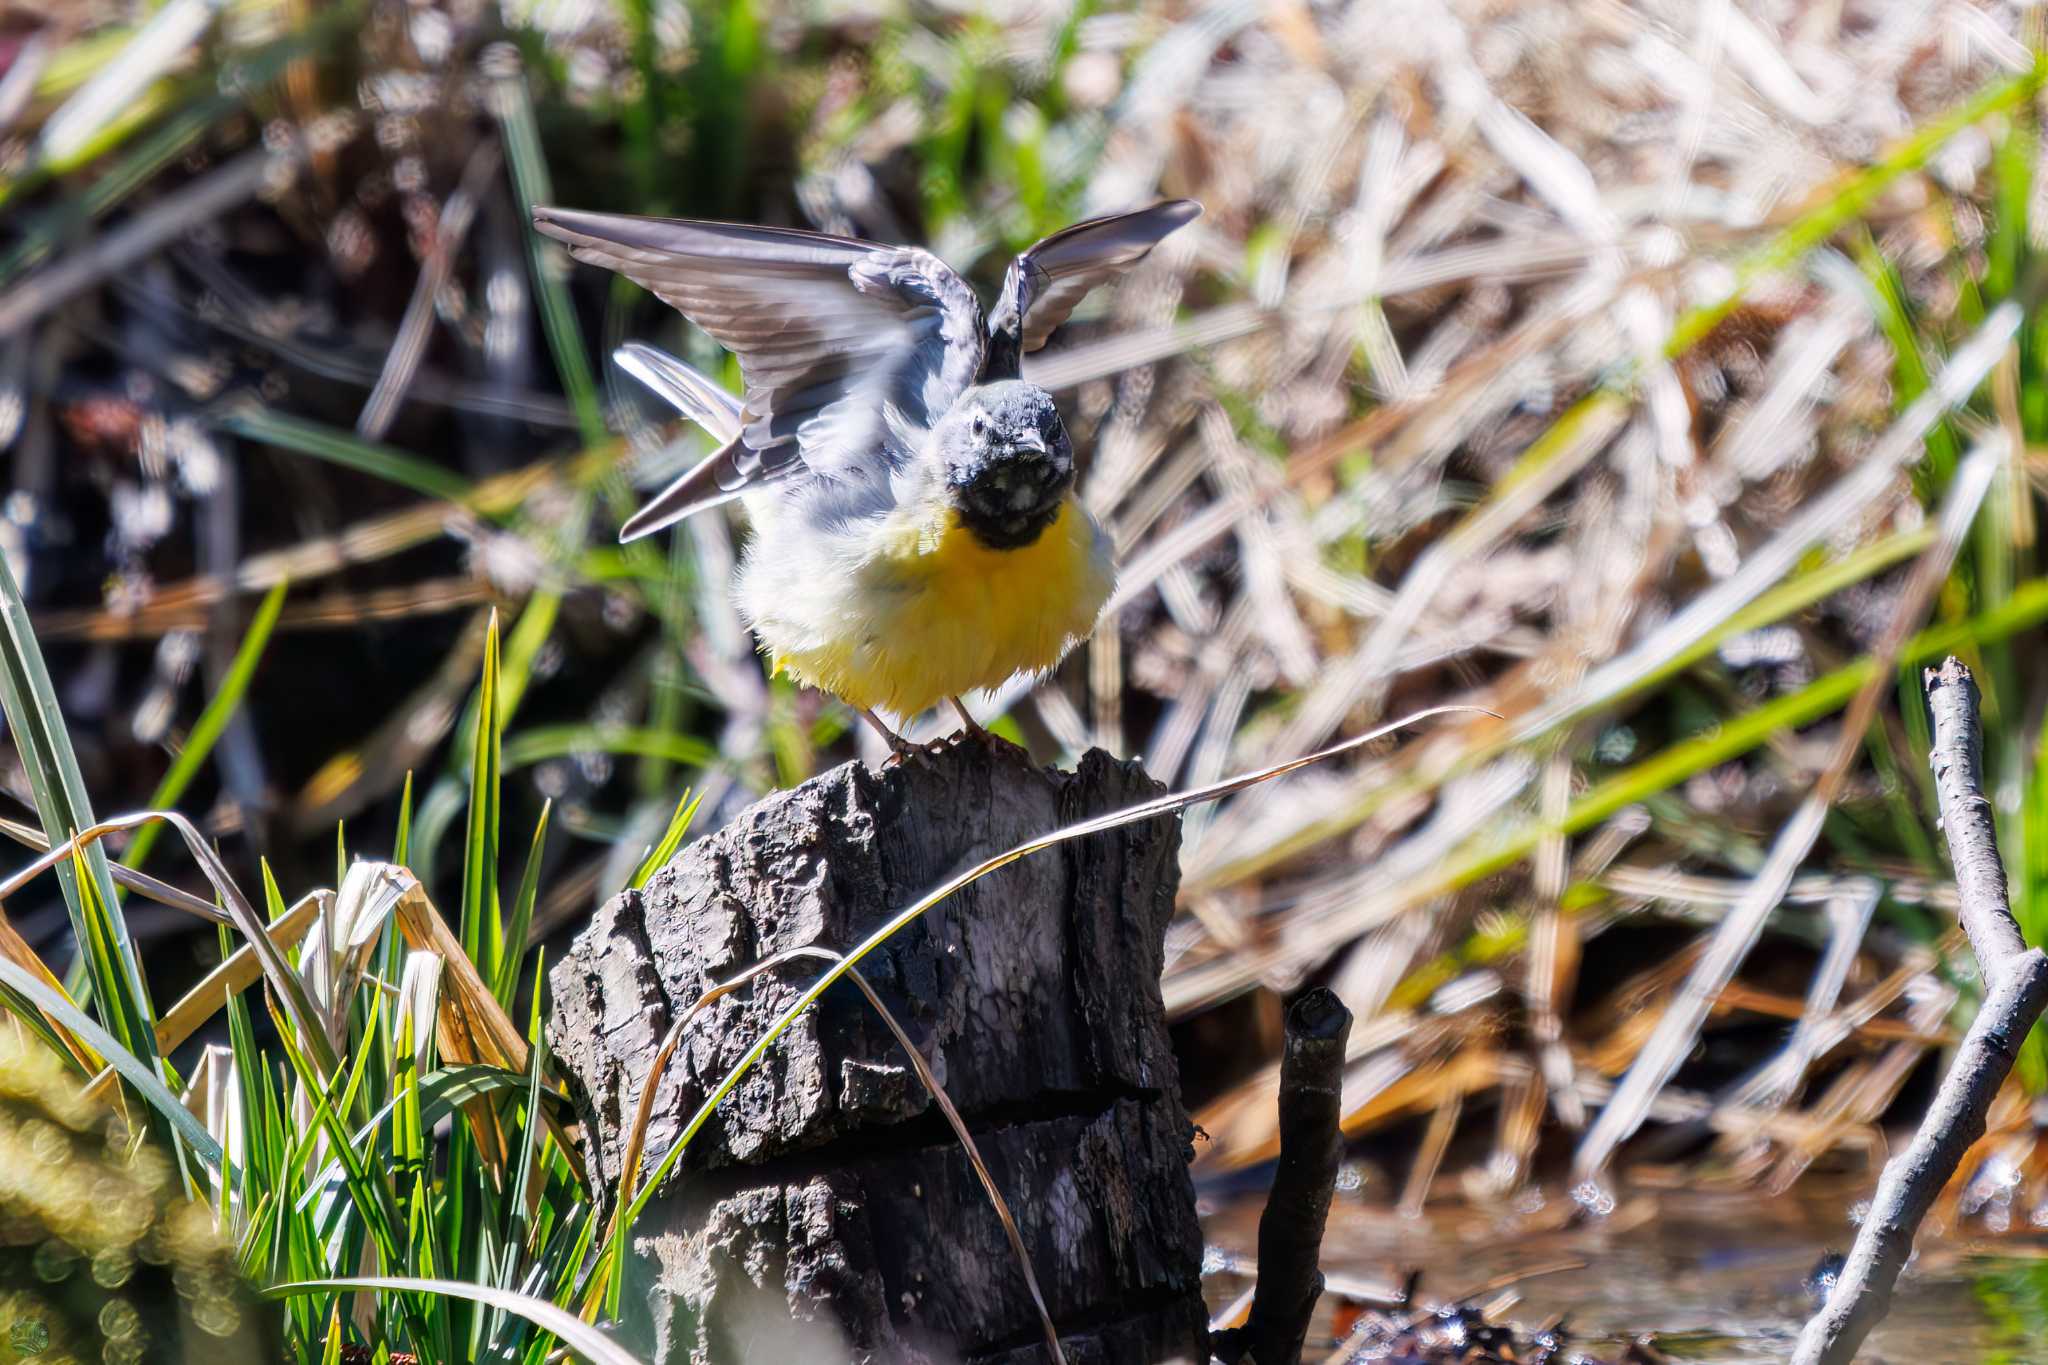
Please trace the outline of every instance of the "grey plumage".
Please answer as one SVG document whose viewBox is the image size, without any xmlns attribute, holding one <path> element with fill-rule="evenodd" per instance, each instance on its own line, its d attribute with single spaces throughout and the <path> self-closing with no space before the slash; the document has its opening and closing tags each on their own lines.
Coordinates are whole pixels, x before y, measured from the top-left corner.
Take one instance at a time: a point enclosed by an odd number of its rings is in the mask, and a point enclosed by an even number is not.
<svg viewBox="0 0 2048 1365">
<path fill-rule="evenodd" d="M 929 252 L 800 230 L 591 213 L 544 207 L 533 210 L 536 229 L 565 243 L 576 258 L 623 273 L 682 312 L 737 356 L 746 387 L 736 410 L 716 411 L 730 396 L 675 358 L 638 344 L 622 349 L 619 363 L 709 429 L 722 447 L 663 491 L 628 523 L 622 538 L 634 539 L 763 484 L 790 482 L 790 494 L 827 500 L 835 515 L 861 515 L 890 505 L 892 476 L 920 451 L 921 440 L 980 381 L 1016 378 L 1021 353 L 1038 348 L 1087 292 L 1143 258 L 1159 240 L 1200 213 L 1190 201 L 1170 201 L 1128 214 L 1094 219 L 1051 235 L 1012 262 L 997 309 L 986 321 L 971 287 Z"/>
</svg>

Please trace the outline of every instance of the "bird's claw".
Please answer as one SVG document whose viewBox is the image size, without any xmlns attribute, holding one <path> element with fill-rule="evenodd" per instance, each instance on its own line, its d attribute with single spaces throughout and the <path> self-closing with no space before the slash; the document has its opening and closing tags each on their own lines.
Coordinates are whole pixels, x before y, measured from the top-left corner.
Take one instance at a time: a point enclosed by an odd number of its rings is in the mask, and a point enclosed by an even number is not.
<svg viewBox="0 0 2048 1365">
<path fill-rule="evenodd" d="M 963 724 L 961 730 L 937 737 L 923 744 L 913 744 L 887 727 L 872 710 L 862 709 L 861 714 L 885 740 L 891 750 L 880 766 L 884 770 L 900 765 L 913 756 L 931 757 L 947 752 L 963 743 L 974 742 L 987 749 L 1000 750 L 1011 748 L 1023 754 L 1023 748 L 979 725 L 958 698 L 948 698 Z"/>
<path fill-rule="evenodd" d="M 971 737 L 986 746 L 997 738 L 976 721 L 961 699 L 955 696 L 948 699 L 963 725 L 963 732 L 951 738 Z"/>
<path fill-rule="evenodd" d="M 949 739 L 951 743 L 971 739 L 979 743 L 983 748 L 997 751 L 1010 750 L 1028 756 L 1028 751 L 1023 747 L 992 732 L 978 723 L 958 697 L 949 699 L 964 728 Z"/>
<path fill-rule="evenodd" d="M 859 708 L 859 715 L 878 732 L 890 749 L 890 753 L 881 766 L 885 769 L 898 765 L 919 750 L 900 735 L 888 727 L 871 708 Z"/>
</svg>

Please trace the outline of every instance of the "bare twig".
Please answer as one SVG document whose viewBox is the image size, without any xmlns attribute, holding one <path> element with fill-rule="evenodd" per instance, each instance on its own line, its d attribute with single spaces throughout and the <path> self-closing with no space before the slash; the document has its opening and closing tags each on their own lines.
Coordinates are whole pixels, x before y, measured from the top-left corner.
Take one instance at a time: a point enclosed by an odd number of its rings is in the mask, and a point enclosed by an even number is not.
<svg viewBox="0 0 2048 1365">
<path fill-rule="evenodd" d="M 1227 1362 L 1248 1359 L 1258 1365 L 1298 1365 L 1314 1307 L 1325 1286 L 1319 1263 L 1322 1236 L 1333 1195 L 1341 1144 L 1339 1125 L 1345 1048 L 1353 1016 L 1333 992 L 1320 986 L 1298 999 L 1287 1015 L 1279 1104 L 1280 1155 L 1275 1177 L 1259 1226 L 1259 1272 L 1255 1294 L 1245 1326 L 1212 1337 L 1212 1354 Z"/>
<path fill-rule="evenodd" d="M 432 247 L 421 266 L 411 298 L 378 379 L 358 420 L 357 433 L 371 440 L 381 439 L 395 418 L 423 358 L 436 303 L 448 281 L 481 199 L 501 162 L 501 146 L 495 138 L 480 143 L 470 155 L 459 184 L 444 205 L 437 222 Z"/>
<path fill-rule="evenodd" d="M 1930 762 L 1935 778 L 1942 823 L 1956 873 L 1960 922 L 1987 979 L 2024 956 L 2029 950 L 2009 906 L 2008 887 L 1996 840 L 1991 804 L 1983 790 L 1978 692 L 1968 668 L 1952 656 L 1941 666 L 1923 671 L 1933 729 Z"/>
<path fill-rule="evenodd" d="M 1942 821 L 1956 871 L 1961 918 L 1987 987 L 1985 998 L 1911 1145 L 1886 1165 L 1868 1216 L 1828 1301 L 1802 1332 L 1794 1365 L 1840 1365 L 1851 1360 L 1867 1333 L 1887 1313 L 1893 1289 L 1910 1252 L 1917 1227 L 1985 1127 L 1987 1111 L 2002 1086 L 2026 1035 L 2048 1002 L 2048 954 L 2027 947 L 2009 906 L 2007 887 L 1981 771 L 1978 693 L 1969 670 L 1954 657 L 1924 675 L 1935 734 L 1931 754 Z"/>
</svg>

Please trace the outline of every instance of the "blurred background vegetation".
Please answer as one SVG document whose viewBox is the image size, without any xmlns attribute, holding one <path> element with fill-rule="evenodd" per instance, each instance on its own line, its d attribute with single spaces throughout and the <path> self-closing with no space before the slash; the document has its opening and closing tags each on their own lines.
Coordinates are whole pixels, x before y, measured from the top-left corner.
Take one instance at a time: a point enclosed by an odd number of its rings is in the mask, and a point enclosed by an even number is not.
<svg viewBox="0 0 2048 1365">
<path fill-rule="evenodd" d="M 164 0 L 163 4 L 57 2 L 0 21 L 0 435 L 11 465 L 0 535 L 94 809 L 187 811 L 243 886 L 339 886 L 336 848 L 404 861 L 442 905 L 486 905 L 499 824 L 526 931 L 485 966 L 514 1020 L 532 1015 L 530 958 L 628 881 L 691 788 L 698 827 L 859 751 L 844 708 L 766 676 L 724 593 L 743 527 L 706 517 L 655 543 L 614 544 L 618 521 L 702 447 L 606 358 L 641 337 L 733 377 L 678 317 L 529 232 L 530 203 L 794 224 L 928 246 L 990 286 L 1013 251 L 1084 214 L 1185 194 L 1207 211 L 1036 359 L 1086 453 L 1086 499 L 1117 538 L 1124 579 L 1103 629 L 1055 677 L 981 701 L 1046 762 L 1101 745 L 1184 787 L 1306 750 L 1406 709 L 1452 700 L 1497 711 L 1191 815 L 1166 986 L 1213 1191 L 1270 1154 L 1279 1005 L 1305 982 L 1331 983 L 1359 1016 L 1345 1098 L 1359 1201 L 1381 1209 L 1469 1203 L 1528 1240 L 1614 1210 L 1619 1188 L 1853 1189 L 1921 1102 L 1973 999 L 1928 786 L 1918 667 L 1957 651 L 1985 686 L 1990 778 L 2023 923 L 2048 929 L 2048 742 L 2038 517 L 2048 431 L 2048 314 L 2039 305 L 2048 185 L 2039 121 L 2040 10 L 2002 3 L 1152 0 L 971 6 L 704 0 Z M 2037 1039 L 1944 1210 L 1951 1230 L 2018 1232 L 2048 1222 L 2048 1149 L 2036 1132 L 2048 1067 Z M 182 910 L 133 898 L 117 918 L 162 1005 L 218 963 L 226 941 Z M 82 997 L 95 965 L 72 884 L 37 883 L 5 907 L 20 941 Z M 0 753 L 16 817 L 47 809 L 21 744 Z M 186 861 L 151 854 L 144 833 L 109 850 L 211 898 Z"/>
</svg>

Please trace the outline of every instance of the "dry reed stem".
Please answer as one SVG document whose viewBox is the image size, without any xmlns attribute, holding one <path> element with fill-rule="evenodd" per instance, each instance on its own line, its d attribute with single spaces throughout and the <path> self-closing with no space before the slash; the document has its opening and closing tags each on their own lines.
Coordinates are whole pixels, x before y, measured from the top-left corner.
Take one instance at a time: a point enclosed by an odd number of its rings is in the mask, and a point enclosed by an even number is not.
<svg viewBox="0 0 2048 1365">
<path fill-rule="evenodd" d="M 1937 539 L 1916 562 L 1873 653 L 1876 665 L 1855 695 L 1812 790 L 1783 827 L 1751 889 L 1718 928 L 1700 965 L 1692 972 L 1618 1089 L 1615 1100 L 1603 1110 L 1572 1159 L 1575 1182 L 1597 1181 L 1616 1147 L 1636 1131 L 1651 1101 L 1693 1045 L 1708 1009 L 1760 936 L 1767 916 L 1780 903 L 1798 868 L 1808 855 L 1857 758 L 1882 697 L 1892 690 L 1898 655 L 1948 572 L 1988 490 L 1997 460 L 2004 459 L 2003 435 L 1994 433 L 1958 467 L 1942 511 Z"/>
</svg>

